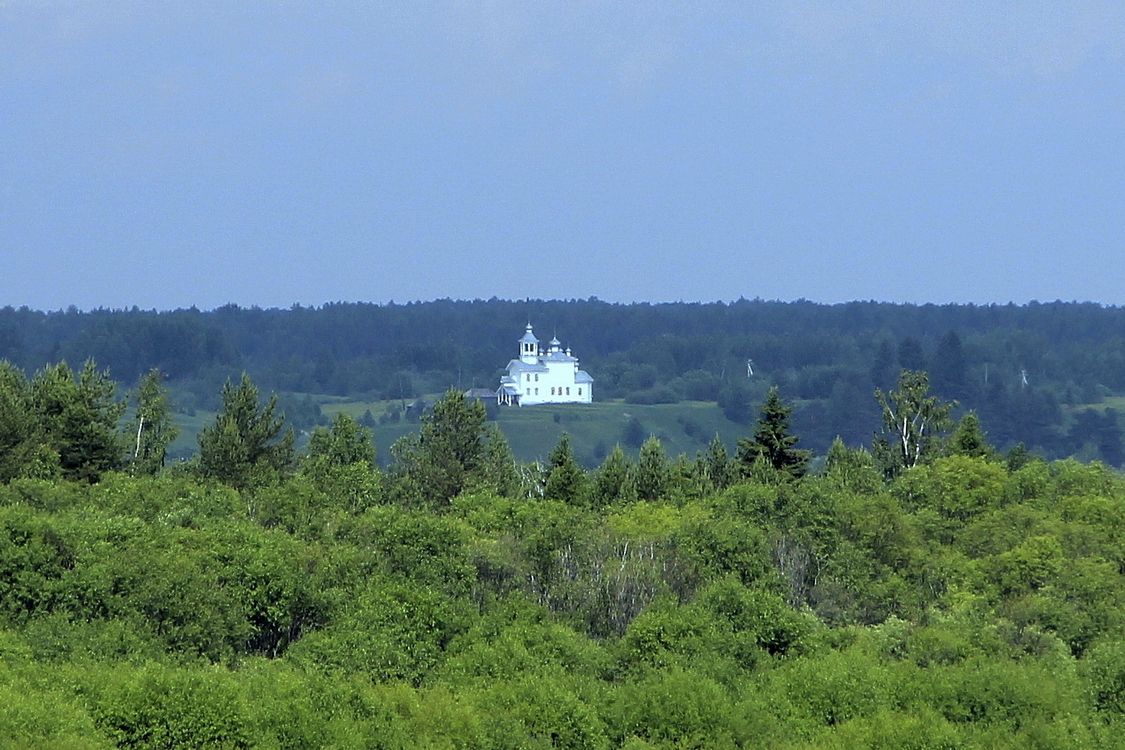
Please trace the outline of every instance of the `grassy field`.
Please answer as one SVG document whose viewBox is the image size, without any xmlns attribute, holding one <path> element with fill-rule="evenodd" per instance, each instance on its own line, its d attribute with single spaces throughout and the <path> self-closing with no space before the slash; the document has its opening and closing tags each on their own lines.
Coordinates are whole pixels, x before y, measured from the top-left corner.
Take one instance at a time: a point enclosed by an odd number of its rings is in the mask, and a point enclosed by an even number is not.
<svg viewBox="0 0 1125 750">
<path fill-rule="evenodd" d="M 682 453 L 691 456 L 703 449 L 714 435 L 718 434 L 732 451 L 738 438 L 747 434 L 750 426 L 736 424 L 727 419 L 714 402 L 684 402 L 677 404 L 643 405 L 626 404 L 622 401 L 609 401 L 585 405 L 541 405 L 529 407 L 508 407 L 500 409 L 496 423 L 504 433 L 518 459 L 528 461 L 545 458 L 564 432 L 569 432 L 577 458 L 588 466 L 599 464 L 601 457 L 619 443 L 628 451 L 635 453 L 636 448 L 626 445 L 625 435 L 630 419 L 638 420 L 643 436 L 657 435 L 671 457 Z M 201 410 L 192 415 L 177 413 L 173 416 L 181 431 L 169 454 L 175 459 L 188 458 L 196 452 L 198 432 L 214 419 L 215 413 Z M 359 419 L 368 409 L 377 418 L 399 402 L 351 401 L 325 398 L 321 405 L 322 412 L 329 418 L 342 411 Z M 389 460 L 389 448 L 397 439 L 418 429 L 418 423 L 403 422 L 376 425 L 374 431 L 380 462 Z M 298 434 L 298 447 L 303 445 L 308 435 Z"/>
<path fill-rule="evenodd" d="M 170 460 L 175 461 L 189 458 L 196 453 L 198 449 L 197 436 L 199 431 L 214 420 L 215 412 L 199 410 L 192 414 L 177 412 L 173 414 L 173 420 L 180 430 L 176 440 L 170 445 L 168 454 Z"/>
<path fill-rule="evenodd" d="M 748 428 L 728 421 L 713 402 L 683 402 L 678 404 L 640 405 L 627 404 L 621 401 L 610 401 L 584 405 L 545 405 L 501 408 L 496 422 L 508 439 L 517 458 L 524 461 L 545 458 L 565 431 L 570 434 L 577 458 L 588 465 L 599 463 L 602 455 L 622 440 L 630 419 L 638 419 L 644 435 L 657 435 L 670 455 L 684 454 L 693 455 L 704 447 L 717 432 L 732 449 L 738 437 L 745 435 Z M 322 410 L 329 416 L 342 411 L 358 418 L 367 410 L 377 417 L 386 411 L 391 402 L 357 402 L 324 403 Z M 396 423 L 376 426 L 375 430 L 376 442 L 382 458 L 386 459 L 386 451 L 394 441 L 417 428 L 415 423 Z"/>
<path fill-rule="evenodd" d="M 1118 412 L 1120 415 L 1125 414 L 1125 395 L 1113 395 L 1104 397 L 1102 401 L 1095 403 L 1085 403 L 1065 405 L 1063 407 L 1064 413 L 1073 414 L 1080 411 L 1093 410 L 1101 413 L 1111 408 Z"/>
<path fill-rule="evenodd" d="M 1104 398 L 1103 403 L 1099 405 L 1103 410 L 1106 408 L 1112 408 L 1120 412 L 1125 412 L 1125 396 L 1108 396 Z"/>
</svg>

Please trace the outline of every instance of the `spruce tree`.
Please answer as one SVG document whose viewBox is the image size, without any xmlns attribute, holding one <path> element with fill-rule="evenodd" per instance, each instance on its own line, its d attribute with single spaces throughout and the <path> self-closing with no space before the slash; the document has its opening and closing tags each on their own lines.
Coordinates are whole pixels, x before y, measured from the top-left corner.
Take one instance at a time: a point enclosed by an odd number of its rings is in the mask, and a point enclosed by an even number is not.
<svg viewBox="0 0 1125 750">
<path fill-rule="evenodd" d="M 670 471 L 667 457 L 661 442 L 657 437 L 651 436 L 643 443 L 639 454 L 636 472 L 636 489 L 638 498 L 642 500 L 651 501 L 662 499 L 667 491 L 670 478 Z"/>
<path fill-rule="evenodd" d="M 761 410 L 753 438 L 741 438 L 738 443 L 738 461 L 744 474 L 749 475 L 755 462 L 761 460 L 782 474 L 794 478 L 803 476 L 811 455 L 809 451 L 795 448 L 800 439 L 789 432 L 792 407 L 783 402 L 776 386 L 770 389 Z"/>
<path fill-rule="evenodd" d="M 699 470 L 713 489 L 718 490 L 726 489 L 734 480 L 731 462 L 728 456 L 727 449 L 717 432 L 710 442 L 707 451 L 699 457 Z"/>
<path fill-rule="evenodd" d="M 616 503 L 627 503 L 636 499 L 637 494 L 633 469 L 620 445 L 616 445 L 594 473 L 590 496 L 592 505 L 597 509 Z"/>
<path fill-rule="evenodd" d="M 585 484 L 585 473 L 575 460 L 568 433 L 564 432 L 549 457 L 545 484 L 544 495 L 547 499 L 559 500 L 574 504 L 582 498 Z"/>
<path fill-rule="evenodd" d="M 30 409 L 30 398 L 28 384 L 22 372 L 6 361 L 0 361 L 0 482 L 7 482 L 22 475 L 29 458 L 34 449 L 35 421 Z"/>
<path fill-rule="evenodd" d="M 500 496 L 515 497 L 519 496 L 521 488 L 520 475 L 517 463 L 507 439 L 499 428 L 494 424 L 490 424 L 485 428 L 484 450 L 480 472 L 480 478 L 487 488 Z"/>
<path fill-rule="evenodd" d="M 419 433 L 401 438 L 392 448 L 396 471 L 400 479 L 404 479 L 422 502 L 431 506 L 447 504 L 467 486 L 471 478 L 479 477 L 485 457 L 485 410 L 480 401 L 466 399 L 463 393 L 456 389 L 450 389 L 434 405 L 433 409 L 422 417 L 422 424 Z"/>
<path fill-rule="evenodd" d="M 945 397 L 953 399 L 964 399 L 968 395 L 968 371 L 966 359 L 960 338 L 954 331 L 950 331 L 940 341 L 929 370 L 934 390 Z"/>
<path fill-rule="evenodd" d="M 988 441 L 975 412 L 970 411 L 959 420 L 949 440 L 949 451 L 953 454 L 974 457 L 991 457 L 996 453 Z"/>
<path fill-rule="evenodd" d="M 57 456 L 63 477 L 93 483 L 104 473 L 120 466 L 122 455 L 122 440 L 116 428 L 126 404 L 114 399 L 116 385 L 107 372 L 99 372 L 93 360 L 87 360 L 77 378 L 64 361 L 38 372 L 30 384 L 31 406 L 43 435 L 44 445 Z"/>
</svg>

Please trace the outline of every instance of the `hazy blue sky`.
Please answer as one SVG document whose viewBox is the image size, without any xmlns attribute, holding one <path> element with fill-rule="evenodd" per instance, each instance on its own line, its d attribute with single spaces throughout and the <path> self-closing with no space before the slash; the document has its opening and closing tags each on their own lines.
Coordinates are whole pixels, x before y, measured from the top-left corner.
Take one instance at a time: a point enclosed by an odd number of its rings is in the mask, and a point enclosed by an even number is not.
<svg viewBox="0 0 1125 750">
<path fill-rule="evenodd" d="M 55 308 L 318 304 L 327 301 L 491 297 L 598 297 L 609 300 L 785 299 L 1000 302 L 1065 298 L 1125 305 L 1125 2 L 589 3 L 580 2 L 212 3 L 31 2 L 0 0 L 0 304 Z"/>
</svg>

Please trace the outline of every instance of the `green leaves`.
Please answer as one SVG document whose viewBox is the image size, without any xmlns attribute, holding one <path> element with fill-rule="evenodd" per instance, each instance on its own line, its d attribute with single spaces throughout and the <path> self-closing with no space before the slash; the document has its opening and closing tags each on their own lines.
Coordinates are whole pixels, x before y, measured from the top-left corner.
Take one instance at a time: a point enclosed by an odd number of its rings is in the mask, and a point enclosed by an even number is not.
<svg viewBox="0 0 1125 750">
<path fill-rule="evenodd" d="M 752 475 L 738 481 L 720 441 L 698 459 L 669 461 L 658 439 L 647 440 L 635 465 L 617 448 L 591 476 L 581 470 L 565 437 L 552 453 L 547 469 L 517 466 L 504 439 L 456 391 L 445 396 L 416 437 L 395 447 L 396 469 L 385 477 L 375 466 L 370 433 L 346 415 L 315 433 L 297 474 L 288 474 L 290 449 L 272 399 L 262 403 L 249 378 L 224 389 L 224 408 L 207 432 L 207 470 L 233 487 L 181 472 L 140 473 L 158 467 L 160 392 L 153 377 L 131 428 L 137 475 L 101 471 L 96 483 L 21 478 L 22 465 L 0 491 L 0 733 L 32 747 L 577 747 L 873 747 L 1112 746 L 1119 733 L 1125 601 L 1125 484 L 1105 466 L 1035 461 L 1009 469 L 982 450 L 980 428 L 968 419 L 942 456 L 930 442 L 919 464 L 885 482 L 872 454 L 834 443 L 822 474 L 809 475 L 788 425 L 788 408 L 773 391 L 754 434 L 739 447 Z M 38 397 L 48 419 L 39 422 L 30 381 L 0 365 L 0 411 L 10 457 L 26 446 L 63 446 L 67 420 L 84 401 L 112 406 L 94 368 L 78 379 L 61 370 L 42 375 Z M 52 727 L 31 700 L 49 703 L 64 726 Z"/>
<path fill-rule="evenodd" d="M 397 470 L 402 477 L 412 485 L 411 489 L 419 494 L 422 502 L 430 507 L 443 507 L 470 484 L 470 480 L 483 468 L 485 461 L 485 407 L 478 401 L 470 401 L 458 390 L 450 389 L 434 406 L 432 411 L 424 417 L 419 435 L 400 440 L 393 449 Z"/>
<path fill-rule="evenodd" d="M 660 440 L 654 436 L 650 436 L 642 445 L 639 454 L 635 474 L 635 485 L 638 499 L 648 501 L 662 499 L 668 487 L 670 476 L 667 457 Z"/>
<path fill-rule="evenodd" d="M 60 475 L 66 479 L 95 482 L 106 472 L 120 466 L 122 445 L 116 426 L 124 410 L 124 403 L 113 400 L 116 386 L 107 373 L 98 371 L 93 361 L 89 359 L 77 377 L 64 362 L 40 370 L 29 383 L 19 371 L 6 362 L 0 362 L 0 481 L 6 482 L 18 477 L 52 477 Z"/>
<path fill-rule="evenodd" d="M 310 438 L 307 454 L 303 461 L 303 468 L 313 474 L 323 473 L 334 467 L 343 467 L 358 463 L 372 469 L 375 465 L 376 452 L 371 431 L 346 413 L 341 412 L 336 416 L 330 429 L 319 427 L 314 430 Z"/>
<path fill-rule="evenodd" d="M 874 453 L 884 462 L 884 472 L 893 477 L 903 470 L 914 467 L 930 456 L 936 441 L 949 426 L 952 403 L 943 402 L 929 392 L 929 377 L 924 371 L 902 370 L 897 387 L 888 393 L 876 388 L 876 398 L 882 409 L 883 432 L 876 442 Z"/>
<path fill-rule="evenodd" d="M 29 384 L 21 371 L 6 361 L 0 361 L 0 483 L 5 483 L 17 477 L 30 475 L 37 451 L 41 450 L 41 437 L 37 420 L 31 408 L 31 396 Z M 57 466 L 57 453 L 53 458 Z"/>
<path fill-rule="evenodd" d="M 284 418 L 276 414 L 277 398 L 273 395 L 263 405 L 259 401 L 259 392 L 245 372 L 237 386 L 228 381 L 222 389 L 222 404 L 214 422 L 199 433 L 199 463 L 201 475 L 206 478 L 213 478 L 241 489 L 275 482 L 292 464 L 294 437 L 292 430 L 285 431 Z"/>
<path fill-rule="evenodd" d="M 174 441 L 179 432 L 172 420 L 166 389 L 161 384 L 162 374 L 154 369 L 145 375 L 140 382 L 136 396 L 136 405 L 134 417 L 125 434 L 126 441 L 132 438 L 131 450 L 127 459 L 131 474 L 155 475 L 164 465 L 168 446 Z"/>
<path fill-rule="evenodd" d="M 247 724 L 233 676 L 152 665 L 136 672 L 123 670 L 111 675 L 107 684 L 98 686 L 94 712 L 96 722 L 119 747 L 132 747 L 156 750 L 190 747 L 205 750 L 238 750 L 252 745 Z"/>
</svg>

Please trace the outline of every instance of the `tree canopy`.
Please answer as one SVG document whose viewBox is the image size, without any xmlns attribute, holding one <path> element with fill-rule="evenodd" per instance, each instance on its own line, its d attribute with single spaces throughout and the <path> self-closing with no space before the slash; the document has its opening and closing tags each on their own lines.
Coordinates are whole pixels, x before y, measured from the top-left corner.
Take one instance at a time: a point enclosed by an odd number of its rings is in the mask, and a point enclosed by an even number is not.
<svg viewBox="0 0 1125 750">
<path fill-rule="evenodd" d="M 260 401 L 259 390 L 244 372 L 237 384 L 229 381 L 223 386 L 220 409 L 213 423 L 199 433 L 199 463 L 202 476 L 219 480 L 241 489 L 257 484 L 266 484 L 276 480 L 294 461 L 294 435 L 291 429 L 286 430 L 284 418 L 277 413 L 277 396 L 271 395 L 264 404 Z"/>
<path fill-rule="evenodd" d="M 740 439 L 738 445 L 738 460 L 745 473 L 749 473 L 756 461 L 761 461 L 776 471 L 792 478 L 803 476 L 811 456 L 809 451 L 795 448 L 800 439 L 789 431 L 792 407 L 782 401 L 778 389 L 774 386 L 768 392 L 752 437 Z"/>
<path fill-rule="evenodd" d="M 884 458 L 885 470 L 892 474 L 917 466 L 932 454 L 933 448 L 941 436 L 950 427 L 950 414 L 954 404 L 942 401 L 930 392 L 927 372 L 903 370 L 896 388 L 888 393 L 876 389 L 876 398 L 882 410 L 882 431 L 876 442 L 876 453 Z"/>
<path fill-rule="evenodd" d="M 530 319 L 555 322 L 582 357 L 583 365 L 596 378 L 596 398 L 651 403 L 685 399 L 715 402 L 736 424 L 749 424 L 769 385 L 777 385 L 794 406 L 792 425 L 805 447 L 823 454 L 837 435 L 851 446 L 867 444 L 882 411 L 869 397 L 874 388 L 892 391 L 902 368 L 928 370 L 934 394 L 979 414 L 993 443 L 1005 451 L 1020 442 L 1049 459 L 1076 455 L 1120 466 L 1122 416 L 1098 425 L 1100 436 L 1089 440 L 1085 422 L 1074 429 L 1077 413 L 1100 419 L 1125 390 L 1125 307 L 1060 302 L 1001 305 L 919 305 L 859 302 L 832 305 L 754 300 L 699 304 L 614 304 L 593 300 L 451 301 L 383 305 L 340 303 L 282 309 L 224 307 L 209 311 L 76 310 L 49 312 L 0 307 L 0 355 L 30 375 L 62 359 L 78 363 L 92 357 L 128 388 L 153 367 L 162 371 L 178 409 L 218 410 L 220 385 L 246 371 L 265 392 L 277 392 L 288 424 L 303 431 L 328 422 L 305 394 L 330 394 L 360 400 L 393 400 L 402 405 L 444 390 L 452 383 L 494 384 L 498 368 L 512 356 L 513 336 Z M 640 424 L 605 438 L 635 452 L 652 428 Z M 746 360 L 753 358 L 754 376 L 746 378 Z"/>
<path fill-rule="evenodd" d="M 227 385 L 208 439 L 217 440 L 213 460 L 235 457 L 220 477 L 202 463 L 132 472 L 140 416 L 120 428 L 125 440 L 112 469 L 64 474 L 49 421 L 39 419 L 32 380 L 0 367 L 0 538 L 0 736 L 13 747 L 242 748 L 629 748 L 1016 747 L 1117 748 L 1125 726 L 1121 696 L 1125 662 L 1125 478 L 1098 462 L 1048 461 L 1014 449 L 1005 459 L 987 443 L 984 420 L 966 415 L 949 440 L 929 443 L 917 464 L 885 475 L 869 452 L 835 440 L 826 457 L 789 474 L 768 462 L 770 444 L 795 452 L 784 401 L 769 398 L 752 436 L 754 471 L 739 476 L 720 442 L 695 457 L 668 457 L 659 438 L 649 436 L 635 462 L 616 446 L 593 473 L 576 463 L 569 440 L 560 441 L 547 466 L 518 463 L 480 406 L 452 390 L 434 405 L 417 436 L 396 447 L 388 473 L 376 468 L 370 434 L 346 414 L 312 436 L 305 457 L 291 462 L 284 424 L 248 378 Z M 82 376 L 48 375 L 51 405 L 80 393 Z M 86 412 L 95 421 L 120 408 L 105 388 L 89 387 L 101 408 Z M 35 473 L 21 462 L 54 455 L 53 471 Z M 102 444 L 101 429 L 63 433 Z M 250 463 L 248 444 L 266 447 Z"/>
</svg>

